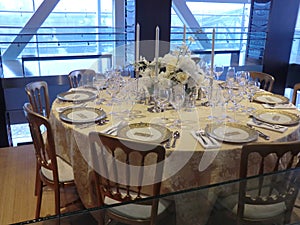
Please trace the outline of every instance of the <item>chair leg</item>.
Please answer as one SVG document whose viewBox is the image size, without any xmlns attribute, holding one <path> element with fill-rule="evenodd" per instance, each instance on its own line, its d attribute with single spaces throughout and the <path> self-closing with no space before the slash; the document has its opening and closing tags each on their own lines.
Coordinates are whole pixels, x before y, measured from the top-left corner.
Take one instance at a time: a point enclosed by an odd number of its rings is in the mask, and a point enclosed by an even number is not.
<svg viewBox="0 0 300 225">
<path fill-rule="evenodd" d="M 36 173 L 35 186 L 35 190 L 34 193 L 36 197 L 38 193 L 38 189 L 39 175 L 39 169 L 37 163 L 36 165 Z"/>
<path fill-rule="evenodd" d="M 43 192 L 43 185 L 42 181 L 38 178 L 36 181 L 37 198 L 36 213 L 35 217 L 36 217 L 37 220 L 40 216 L 41 205 Z"/>
<path fill-rule="evenodd" d="M 56 189 L 55 187 L 55 214 L 58 215 L 60 214 L 60 187 L 58 184 Z"/>
</svg>

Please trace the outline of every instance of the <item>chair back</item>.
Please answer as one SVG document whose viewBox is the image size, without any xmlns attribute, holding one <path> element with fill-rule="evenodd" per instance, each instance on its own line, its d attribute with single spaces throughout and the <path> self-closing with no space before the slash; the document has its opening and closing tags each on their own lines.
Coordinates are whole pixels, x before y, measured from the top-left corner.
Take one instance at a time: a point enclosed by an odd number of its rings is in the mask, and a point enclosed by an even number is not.
<svg viewBox="0 0 300 225">
<path fill-rule="evenodd" d="M 37 161 L 38 168 L 40 169 L 43 167 L 51 171 L 53 176 L 53 183 L 58 184 L 59 179 L 58 178 L 58 172 L 56 154 L 55 150 L 54 137 L 52 131 L 51 126 L 47 118 L 33 111 L 33 109 L 30 103 L 25 103 L 23 107 L 24 112 L 25 116 L 29 123 L 30 130 L 33 142 L 35 149 L 35 153 Z M 45 138 L 43 134 L 47 135 Z"/>
<path fill-rule="evenodd" d="M 258 79 L 260 82 L 261 88 L 265 90 L 270 92 L 272 91 L 275 80 L 273 76 L 269 74 L 261 72 L 254 71 L 250 71 L 250 77 L 253 79 Z"/>
<path fill-rule="evenodd" d="M 245 208 L 251 206 L 249 205 L 260 206 L 266 208 L 270 206 L 284 206 L 284 210 L 280 213 L 269 217 L 268 220 L 277 222 L 284 217 L 285 222 L 289 222 L 293 206 L 298 193 L 299 181 L 297 173 L 299 173 L 298 170 L 291 170 L 300 166 L 299 160 L 298 156 L 300 152 L 300 142 L 296 142 L 268 143 L 251 143 L 243 146 L 241 155 L 240 174 L 242 181 L 240 184 L 238 209 L 237 212 L 239 222 L 244 224 L 247 219 L 245 219 L 244 214 Z M 257 179 L 247 181 L 243 178 L 254 175 Z M 269 176 L 262 176 L 267 173 L 273 173 Z M 275 173 L 273 172 L 283 171 L 280 173 Z M 267 218 L 263 220 L 267 223 Z"/>
<path fill-rule="evenodd" d="M 32 107 L 33 111 L 48 118 L 49 118 L 50 112 L 50 102 L 48 88 L 47 82 L 43 81 L 36 81 L 34 82 L 29 83 L 25 86 L 25 90 L 29 99 L 29 101 Z"/>
<path fill-rule="evenodd" d="M 292 101 L 291 102 L 295 105 L 296 105 L 297 95 L 298 90 L 300 90 L 300 83 L 296 83 L 293 88 L 293 92 Z"/>
<path fill-rule="evenodd" d="M 79 87 L 81 83 L 85 85 L 91 85 L 93 84 L 93 80 L 96 75 L 96 73 L 94 70 L 90 69 L 80 69 L 78 70 L 74 70 L 70 72 L 68 76 L 70 85 L 70 88 L 75 88 Z"/>
<path fill-rule="evenodd" d="M 145 180 L 150 170 L 152 174 L 154 183 L 149 184 L 147 182 L 147 193 L 150 193 L 150 196 L 156 196 L 160 194 L 161 181 L 163 170 L 163 164 L 165 157 L 165 149 L 163 146 L 134 140 L 124 139 L 102 133 L 92 132 L 89 135 L 90 144 L 91 148 L 95 178 L 97 189 L 98 203 L 99 207 L 105 205 L 105 198 L 107 197 L 119 202 L 125 202 L 143 198 L 142 193 L 146 190 L 143 190 Z M 144 204 L 152 204 L 151 213 L 152 224 L 156 220 L 158 207 L 158 200 L 153 200 Z"/>
</svg>

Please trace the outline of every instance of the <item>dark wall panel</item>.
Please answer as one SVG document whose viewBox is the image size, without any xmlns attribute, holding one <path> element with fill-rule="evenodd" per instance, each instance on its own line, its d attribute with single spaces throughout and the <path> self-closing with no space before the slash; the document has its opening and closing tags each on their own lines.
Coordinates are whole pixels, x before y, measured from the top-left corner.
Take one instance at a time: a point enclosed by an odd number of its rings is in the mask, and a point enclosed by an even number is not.
<svg viewBox="0 0 300 225">
<path fill-rule="evenodd" d="M 295 26 L 298 13 L 299 4 L 300 0 L 272 0 L 271 10 L 269 18 L 268 27 L 268 31 L 266 45 L 264 54 L 263 65 L 263 71 L 272 75 L 275 77 L 275 82 L 273 92 L 280 94 L 283 94 L 285 89 L 287 76 L 288 72 L 290 53 L 292 45 Z"/>
</svg>

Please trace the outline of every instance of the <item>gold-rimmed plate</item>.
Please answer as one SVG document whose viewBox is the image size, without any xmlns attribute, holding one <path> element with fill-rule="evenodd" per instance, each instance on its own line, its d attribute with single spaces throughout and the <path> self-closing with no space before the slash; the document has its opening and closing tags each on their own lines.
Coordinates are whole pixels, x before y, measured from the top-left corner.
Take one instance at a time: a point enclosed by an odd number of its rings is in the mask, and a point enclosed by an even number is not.
<svg viewBox="0 0 300 225">
<path fill-rule="evenodd" d="M 207 125 L 206 129 L 205 129 L 208 135 L 220 141 L 228 142 L 233 143 L 244 143 L 251 142 L 257 140 L 258 136 L 258 133 L 253 129 L 247 126 L 235 123 L 227 123 L 225 124 L 211 124 Z"/>
<path fill-rule="evenodd" d="M 129 124 L 120 128 L 117 132 L 117 136 L 136 140 L 148 142 L 161 143 L 165 142 L 172 137 L 172 132 L 168 129 L 162 126 L 157 124 L 147 123 L 132 123 L 134 124 Z"/>
<path fill-rule="evenodd" d="M 69 108 L 63 111 L 59 114 L 60 119 L 63 121 L 70 123 L 77 123 L 75 124 L 83 123 L 87 123 L 96 122 L 105 118 L 106 117 L 106 113 L 101 109 L 99 109 L 91 107 L 76 107 L 72 108 Z"/>
<path fill-rule="evenodd" d="M 268 92 L 262 92 L 260 93 L 256 93 L 253 97 L 253 101 L 261 103 L 272 104 L 284 104 L 289 103 L 289 99 L 286 97 L 281 95 L 275 94 Z"/>
<path fill-rule="evenodd" d="M 281 110 L 273 110 L 275 109 L 270 110 L 264 109 L 266 110 L 258 110 L 254 112 L 252 116 L 258 120 L 268 123 L 272 124 L 285 125 L 294 125 L 299 123 L 299 118 L 297 115 L 290 112 L 285 111 Z"/>
<path fill-rule="evenodd" d="M 79 90 L 74 90 L 66 92 L 62 93 L 59 93 L 57 96 L 57 98 L 63 101 L 74 102 L 80 102 L 89 101 L 94 99 L 97 97 L 96 93 L 92 92 L 93 91 Z"/>
</svg>

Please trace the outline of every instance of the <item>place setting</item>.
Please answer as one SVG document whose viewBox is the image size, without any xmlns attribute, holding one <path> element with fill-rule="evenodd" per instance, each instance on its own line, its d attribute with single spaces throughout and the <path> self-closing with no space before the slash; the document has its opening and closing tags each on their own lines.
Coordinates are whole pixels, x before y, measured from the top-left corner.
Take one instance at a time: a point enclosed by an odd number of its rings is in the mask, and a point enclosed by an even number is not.
<svg viewBox="0 0 300 225">
<path fill-rule="evenodd" d="M 166 144 L 166 148 L 175 148 L 176 140 L 180 137 L 180 133 L 177 131 L 173 132 L 167 128 L 158 124 L 141 122 L 137 123 L 129 123 L 125 121 L 120 121 L 101 131 L 102 132 L 110 135 L 114 135 L 118 137 L 136 140 L 139 141 L 155 143 L 162 144 Z M 173 137 L 173 142 L 171 142 Z"/>
</svg>

